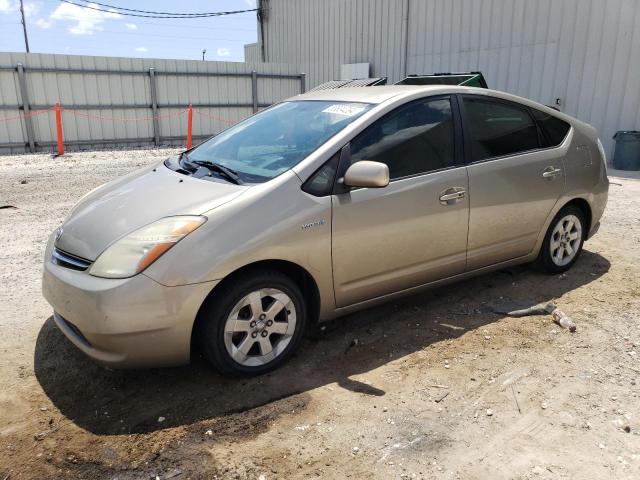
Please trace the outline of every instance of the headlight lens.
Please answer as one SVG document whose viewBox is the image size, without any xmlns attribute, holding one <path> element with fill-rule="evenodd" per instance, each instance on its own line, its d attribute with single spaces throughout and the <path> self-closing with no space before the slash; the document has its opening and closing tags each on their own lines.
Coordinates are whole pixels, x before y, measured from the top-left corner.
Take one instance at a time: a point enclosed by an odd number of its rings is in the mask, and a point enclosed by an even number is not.
<svg viewBox="0 0 640 480">
<path fill-rule="evenodd" d="M 109 278 L 125 278 L 133 276 L 141 272 L 149 266 L 184 237 L 195 230 L 206 221 L 206 217 L 200 216 L 175 216 L 164 218 L 139 229 L 117 241 L 106 249 L 91 266 L 89 273 L 95 276 Z"/>
</svg>

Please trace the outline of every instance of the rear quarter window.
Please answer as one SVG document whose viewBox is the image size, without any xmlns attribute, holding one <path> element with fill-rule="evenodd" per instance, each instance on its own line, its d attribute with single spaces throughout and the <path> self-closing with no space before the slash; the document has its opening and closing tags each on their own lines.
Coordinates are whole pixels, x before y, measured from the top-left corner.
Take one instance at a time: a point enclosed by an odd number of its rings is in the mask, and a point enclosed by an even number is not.
<svg viewBox="0 0 640 480">
<path fill-rule="evenodd" d="M 570 129 L 570 124 L 554 116 L 535 109 L 531 109 L 538 125 L 539 125 L 543 135 L 542 142 L 544 147 L 555 147 L 560 145 L 566 137 Z"/>
</svg>

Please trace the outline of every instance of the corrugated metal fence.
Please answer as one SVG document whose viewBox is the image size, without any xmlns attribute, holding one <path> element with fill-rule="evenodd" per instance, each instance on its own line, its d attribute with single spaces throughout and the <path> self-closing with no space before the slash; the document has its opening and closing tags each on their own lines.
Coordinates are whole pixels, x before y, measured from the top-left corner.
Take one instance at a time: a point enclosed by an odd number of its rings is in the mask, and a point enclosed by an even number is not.
<svg viewBox="0 0 640 480">
<path fill-rule="evenodd" d="M 305 75 L 299 73 L 290 65 L 145 59 L 34 54 L 0 53 L 0 153 L 31 151 L 51 151 L 56 140 L 54 107 L 57 101 L 62 104 L 65 144 L 67 148 L 102 148 L 107 147 L 184 144 L 187 124 L 186 109 L 190 103 L 194 108 L 193 139 L 207 137 L 267 106 L 305 90 Z"/>
</svg>

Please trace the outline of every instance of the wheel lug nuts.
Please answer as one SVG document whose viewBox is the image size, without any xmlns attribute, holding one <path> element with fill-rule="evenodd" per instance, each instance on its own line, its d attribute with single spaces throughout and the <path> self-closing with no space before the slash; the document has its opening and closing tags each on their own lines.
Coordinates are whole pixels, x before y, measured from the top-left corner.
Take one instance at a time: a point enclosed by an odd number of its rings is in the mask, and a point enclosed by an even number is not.
<svg viewBox="0 0 640 480">
<path fill-rule="evenodd" d="M 250 327 L 253 328 L 256 326 L 256 322 L 255 321 L 251 321 L 250 323 Z"/>
<path fill-rule="evenodd" d="M 266 324 L 267 326 L 271 326 L 273 323 L 273 321 L 272 320 L 268 320 Z"/>
<path fill-rule="evenodd" d="M 258 332 L 254 332 L 251 334 L 252 338 L 256 338 L 258 334 L 256 333 Z"/>
<path fill-rule="evenodd" d="M 260 320 L 264 320 L 266 317 L 266 316 L 264 313 L 260 315 L 259 318 Z"/>
<path fill-rule="evenodd" d="M 265 330 L 263 330 L 261 335 L 263 336 L 261 337 L 266 337 L 268 334 L 269 333 Z"/>
</svg>

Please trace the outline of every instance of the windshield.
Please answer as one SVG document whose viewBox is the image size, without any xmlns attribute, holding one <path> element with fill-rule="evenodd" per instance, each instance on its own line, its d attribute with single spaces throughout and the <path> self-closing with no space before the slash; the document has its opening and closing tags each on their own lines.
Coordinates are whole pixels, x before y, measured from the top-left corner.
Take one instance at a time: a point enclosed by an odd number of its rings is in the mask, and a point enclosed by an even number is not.
<svg viewBox="0 0 640 480">
<path fill-rule="evenodd" d="M 370 104 L 326 101 L 293 101 L 279 104 L 249 118 L 214 137 L 197 147 L 188 154 L 190 161 L 215 162 L 234 171 L 246 183 L 259 183 L 268 181 L 296 165 L 329 139 L 372 107 Z"/>
</svg>

